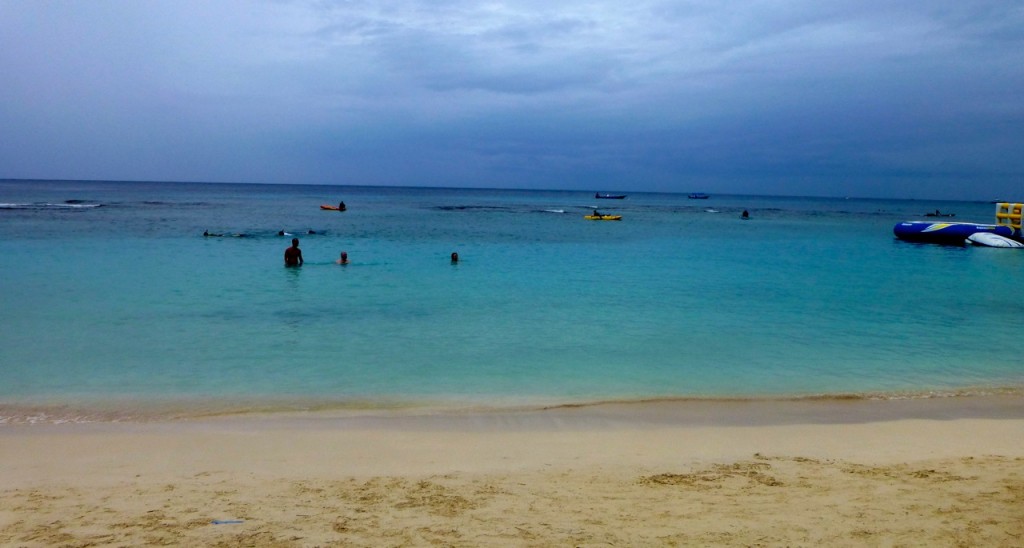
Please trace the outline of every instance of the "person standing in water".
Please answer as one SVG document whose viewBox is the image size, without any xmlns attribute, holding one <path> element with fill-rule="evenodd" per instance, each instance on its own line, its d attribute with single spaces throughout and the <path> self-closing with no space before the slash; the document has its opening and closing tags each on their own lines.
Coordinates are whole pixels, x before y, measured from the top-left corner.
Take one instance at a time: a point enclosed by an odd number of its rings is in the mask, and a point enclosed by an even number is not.
<svg viewBox="0 0 1024 548">
<path fill-rule="evenodd" d="M 456 252 L 452 252 L 451 255 L 451 264 L 457 264 L 459 260 L 458 253 Z"/>
<path fill-rule="evenodd" d="M 336 264 L 343 265 L 347 265 L 349 261 L 348 262 L 348 257 L 347 252 L 343 251 L 342 251 L 339 258 L 336 262 Z"/>
<path fill-rule="evenodd" d="M 296 238 L 292 238 L 292 246 L 286 249 L 284 253 L 284 264 L 289 267 L 296 266 L 302 266 L 304 262 L 301 251 L 299 247 L 299 240 Z"/>
</svg>

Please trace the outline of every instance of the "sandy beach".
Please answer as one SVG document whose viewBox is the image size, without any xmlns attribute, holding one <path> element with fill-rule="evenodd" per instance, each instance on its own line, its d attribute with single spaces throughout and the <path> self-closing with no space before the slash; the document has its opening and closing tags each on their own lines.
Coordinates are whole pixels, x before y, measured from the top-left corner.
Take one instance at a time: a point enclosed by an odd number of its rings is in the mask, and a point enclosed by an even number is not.
<svg viewBox="0 0 1024 548">
<path fill-rule="evenodd" d="M 174 545 L 179 546 L 401 546 L 412 545 L 491 546 L 810 545 L 1019 546 L 1024 540 L 1024 401 L 1013 398 L 952 398 L 947 402 L 843 402 L 744 404 L 661 403 L 522 411 L 427 415 L 345 416 L 306 414 L 229 417 L 135 423 L 0 426 L 0 546 Z"/>
</svg>

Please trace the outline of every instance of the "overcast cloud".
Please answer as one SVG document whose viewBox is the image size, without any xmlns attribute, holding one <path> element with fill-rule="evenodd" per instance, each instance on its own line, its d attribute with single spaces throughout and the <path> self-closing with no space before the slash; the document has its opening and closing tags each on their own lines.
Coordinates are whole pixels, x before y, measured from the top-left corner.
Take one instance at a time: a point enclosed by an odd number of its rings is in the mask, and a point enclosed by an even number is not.
<svg viewBox="0 0 1024 548">
<path fill-rule="evenodd" d="M 533 1 L 509 2 L 384 0 L 320 1 L 0 1 L 0 177 L 546 188 L 934 198 L 1024 199 L 1024 3 L 1018 1 L 900 0 L 780 1 Z"/>
</svg>

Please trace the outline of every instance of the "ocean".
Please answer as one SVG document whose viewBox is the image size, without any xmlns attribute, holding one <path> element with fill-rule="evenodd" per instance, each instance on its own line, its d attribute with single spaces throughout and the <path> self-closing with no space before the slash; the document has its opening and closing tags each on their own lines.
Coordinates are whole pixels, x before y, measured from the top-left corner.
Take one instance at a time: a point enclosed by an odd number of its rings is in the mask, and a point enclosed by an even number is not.
<svg viewBox="0 0 1024 548">
<path fill-rule="evenodd" d="M 893 239 L 892 225 L 937 210 L 956 213 L 956 220 L 993 223 L 991 203 L 719 195 L 698 201 L 681 194 L 631 192 L 625 200 L 595 200 L 594 192 L 139 182 L 0 181 L 0 326 L 0 423 L 122 420 L 235 412 L 319 409 L 428 411 L 514 408 L 660 399 L 905 398 L 1020 392 L 1024 379 L 1019 343 L 1024 314 L 1024 254 L 1017 250 L 914 244 Z M 293 236 L 299 238 L 305 266 L 286 269 L 282 254 Z M 623 217 L 621 221 L 584 221 L 594 208 Z M 323 211 L 318 206 L 342 201 L 348 211 Z M 351 263 L 335 264 L 343 250 Z"/>
</svg>

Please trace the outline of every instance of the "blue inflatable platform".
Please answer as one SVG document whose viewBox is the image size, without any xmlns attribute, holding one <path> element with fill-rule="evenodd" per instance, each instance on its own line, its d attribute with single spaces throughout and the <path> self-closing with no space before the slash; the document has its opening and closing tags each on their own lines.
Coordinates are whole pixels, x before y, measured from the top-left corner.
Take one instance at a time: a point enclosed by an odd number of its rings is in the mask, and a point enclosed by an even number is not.
<svg viewBox="0 0 1024 548">
<path fill-rule="evenodd" d="M 1014 236 L 1014 231 L 1010 226 L 1004 225 L 983 224 L 956 222 L 906 221 L 895 225 L 893 231 L 896 237 L 904 241 L 934 243 L 956 245 L 964 245 L 966 239 L 973 234 L 981 232 L 994 234 L 1006 237 Z"/>
</svg>

